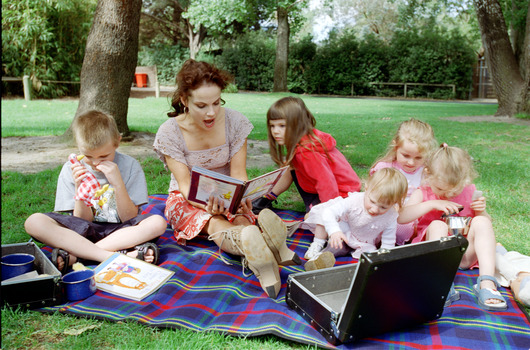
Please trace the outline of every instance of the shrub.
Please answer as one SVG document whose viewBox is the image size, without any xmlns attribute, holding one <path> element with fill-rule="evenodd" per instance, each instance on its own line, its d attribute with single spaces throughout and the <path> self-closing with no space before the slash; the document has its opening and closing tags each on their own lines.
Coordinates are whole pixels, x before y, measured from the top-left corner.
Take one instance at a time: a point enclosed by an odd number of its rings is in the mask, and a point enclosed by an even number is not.
<svg viewBox="0 0 530 350">
<path fill-rule="evenodd" d="M 274 75 L 275 49 L 275 39 L 263 32 L 251 32 L 245 34 L 233 41 L 229 46 L 224 48 L 222 54 L 216 57 L 215 61 L 218 66 L 233 74 L 235 78 L 235 82 L 239 89 L 257 91 L 272 91 Z"/>
<path fill-rule="evenodd" d="M 71 94 L 77 94 L 79 90 L 79 84 L 59 84 L 46 82 L 46 80 L 57 81 L 79 81 L 86 42 L 96 4 L 96 0 L 84 1 L 29 1 L 7 0 L 2 2 L 2 75 L 15 77 L 30 76 L 34 89 L 34 95 L 38 97 L 53 98 Z"/>
</svg>

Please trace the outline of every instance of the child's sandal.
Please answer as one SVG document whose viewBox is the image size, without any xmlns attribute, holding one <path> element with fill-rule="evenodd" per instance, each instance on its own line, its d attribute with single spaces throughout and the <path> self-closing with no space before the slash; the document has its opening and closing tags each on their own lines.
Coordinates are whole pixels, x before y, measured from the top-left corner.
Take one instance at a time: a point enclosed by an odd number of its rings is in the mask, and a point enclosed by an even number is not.
<svg viewBox="0 0 530 350">
<path fill-rule="evenodd" d="M 51 257 L 51 261 L 56 268 L 58 269 L 61 274 L 61 275 L 65 275 L 69 268 L 70 256 L 68 252 L 62 249 L 58 248 L 54 248 L 52 251 Z M 61 257 L 63 261 L 63 265 L 62 269 L 59 269 L 58 257 Z"/>
<path fill-rule="evenodd" d="M 155 265 L 158 263 L 160 252 L 158 246 L 154 243 L 149 242 L 136 246 L 135 248 L 138 252 L 138 254 L 136 258 L 145 261 L 145 258 L 149 249 L 153 250 L 153 260 L 151 263 Z"/>
<path fill-rule="evenodd" d="M 494 290 L 489 288 L 481 288 L 480 284 L 482 280 L 489 280 L 493 282 L 498 289 L 500 286 L 496 279 L 493 277 L 488 275 L 478 276 L 477 282 L 474 286 L 474 293 L 478 299 L 478 303 L 480 307 L 486 310 L 495 311 L 499 311 L 507 309 L 507 304 L 504 298 L 498 290 Z M 495 304 L 487 303 L 487 299 L 496 299 L 502 301 Z"/>
</svg>

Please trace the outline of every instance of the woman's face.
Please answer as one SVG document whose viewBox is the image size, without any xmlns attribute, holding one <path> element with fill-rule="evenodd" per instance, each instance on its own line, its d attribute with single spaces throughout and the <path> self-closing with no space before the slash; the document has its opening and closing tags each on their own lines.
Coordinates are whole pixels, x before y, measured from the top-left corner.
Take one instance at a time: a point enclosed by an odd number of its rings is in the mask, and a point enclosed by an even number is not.
<svg viewBox="0 0 530 350">
<path fill-rule="evenodd" d="M 215 126 L 215 122 L 221 108 L 221 91 L 220 87 L 214 84 L 208 84 L 191 91 L 190 95 L 186 101 L 182 100 L 182 103 L 189 108 L 189 114 L 195 123 L 201 128 L 206 130 L 210 130 Z"/>
</svg>

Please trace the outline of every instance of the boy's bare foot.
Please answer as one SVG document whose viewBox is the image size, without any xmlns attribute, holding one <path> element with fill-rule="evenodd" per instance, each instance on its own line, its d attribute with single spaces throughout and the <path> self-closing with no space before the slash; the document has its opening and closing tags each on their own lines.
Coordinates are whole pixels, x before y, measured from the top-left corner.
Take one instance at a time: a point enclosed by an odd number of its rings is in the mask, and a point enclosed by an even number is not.
<svg viewBox="0 0 530 350">
<path fill-rule="evenodd" d="M 133 250 L 129 251 L 126 253 L 128 256 L 142 260 L 152 264 L 157 264 L 159 257 L 159 249 L 156 244 L 151 242 L 147 242 L 136 246 Z"/>
<path fill-rule="evenodd" d="M 144 261 L 149 263 L 153 263 L 155 257 L 155 253 L 153 249 L 152 248 L 148 248 L 147 251 L 143 257 L 144 258 L 139 260 L 144 260 Z M 133 258 L 138 258 L 139 252 L 138 248 L 134 250 L 129 252 L 127 252 L 127 255 Z"/>
</svg>

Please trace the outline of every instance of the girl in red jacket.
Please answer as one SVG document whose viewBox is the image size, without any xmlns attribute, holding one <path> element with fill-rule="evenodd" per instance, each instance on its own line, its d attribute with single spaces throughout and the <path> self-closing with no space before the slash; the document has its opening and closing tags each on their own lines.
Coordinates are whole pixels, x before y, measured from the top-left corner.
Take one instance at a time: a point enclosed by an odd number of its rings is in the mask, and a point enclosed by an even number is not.
<svg viewBox="0 0 530 350">
<path fill-rule="evenodd" d="M 267 112 L 268 136 L 271 156 L 274 162 L 280 166 L 289 165 L 291 171 L 284 174 L 271 193 L 253 202 L 255 213 L 266 207 L 271 207 L 272 202 L 294 182 L 304 202 L 307 212 L 315 205 L 340 196 L 346 198 L 349 192 L 358 192 L 361 187 L 360 179 L 352 168 L 345 157 L 336 147 L 336 141 L 331 135 L 315 129 L 316 121 L 314 117 L 300 98 L 292 97 L 285 97 L 275 102 Z M 310 259 L 324 248 L 327 237 L 316 237 L 305 256 L 306 259 Z"/>
</svg>

